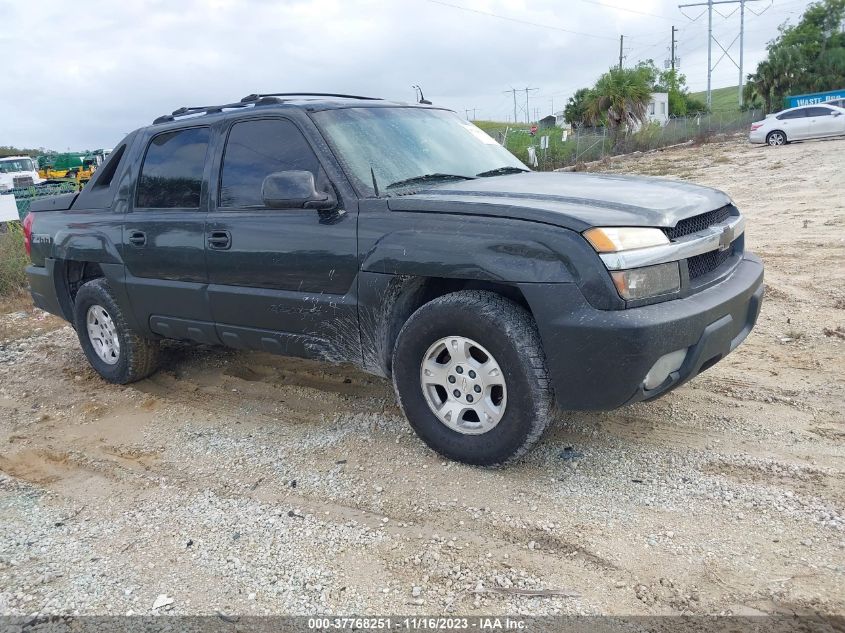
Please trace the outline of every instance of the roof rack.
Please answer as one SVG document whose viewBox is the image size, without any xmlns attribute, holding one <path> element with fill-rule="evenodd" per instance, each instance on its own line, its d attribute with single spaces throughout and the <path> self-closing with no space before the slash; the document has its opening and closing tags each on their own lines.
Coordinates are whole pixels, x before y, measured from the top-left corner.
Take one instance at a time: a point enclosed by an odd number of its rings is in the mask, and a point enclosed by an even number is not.
<svg viewBox="0 0 845 633">
<path fill-rule="evenodd" d="M 254 102 L 266 97 L 295 97 L 299 96 L 312 97 L 333 97 L 354 99 L 361 100 L 382 100 L 381 98 L 337 93 L 305 92 L 291 92 L 287 93 L 271 93 L 251 94 L 241 99 L 241 103 L 249 103 Z"/>
<path fill-rule="evenodd" d="M 238 102 L 220 105 L 188 107 L 181 107 L 171 113 L 158 117 L 153 121 L 153 125 L 174 121 L 179 118 L 200 114 L 211 114 L 220 113 L 227 109 L 233 109 L 246 107 L 278 104 L 284 101 L 279 97 L 333 97 L 363 100 L 382 100 L 381 98 L 333 93 L 319 93 L 295 92 L 293 93 L 281 93 L 251 94 L 245 97 Z"/>
<path fill-rule="evenodd" d="M 153 121 L 153 124 L 157 124 L 174 121 L 178 118 L 199 114 L 208 114 L 219 113 L 226 109 L 232 109 L 246 107 L 249 105 L 256 105 L 239 102 L 226 104 L 208 106 L 182 107 L 175 110 L 170 114 L 160 116 Z"/>
</svg>

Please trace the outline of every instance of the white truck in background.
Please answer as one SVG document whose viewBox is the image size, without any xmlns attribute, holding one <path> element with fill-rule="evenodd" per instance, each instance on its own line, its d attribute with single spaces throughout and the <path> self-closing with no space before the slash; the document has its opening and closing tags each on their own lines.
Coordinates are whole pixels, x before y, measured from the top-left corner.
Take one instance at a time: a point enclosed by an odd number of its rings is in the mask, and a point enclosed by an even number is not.
<svg viewBox="0 0 845 633">
<path fill-rule="evenodd" d="M 26 156 L 12 156 L 0 158 L 0 192 L 7 191 L 14 188 L 27 187 L 45 182 L 39 175 L 36 161 L 30 157 Z"/>
</svg>

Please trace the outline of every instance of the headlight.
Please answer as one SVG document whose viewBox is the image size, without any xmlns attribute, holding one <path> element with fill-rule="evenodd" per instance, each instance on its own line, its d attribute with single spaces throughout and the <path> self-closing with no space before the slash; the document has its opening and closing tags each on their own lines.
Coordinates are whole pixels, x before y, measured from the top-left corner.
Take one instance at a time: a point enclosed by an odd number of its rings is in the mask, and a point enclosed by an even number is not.
<svg viewBox="0 0 845 633">
<path fill-rule="evenodd" d="M 611 271 L 611 277 L 621 297 L 626 300 L 635 300 L 653 297 L 678 291 L 680 287 L 679 267 L 677 261 L 658 265 L 619 271 Z"/>
<path fill-rule="evenodd" d="M 633 227 L 607 227 L 603 228 L 593 228 L 582 233 L 598 253 L 607 253 L 668 244 L 669 240 L 662 230 L 655 228 Z"/>
</svg>

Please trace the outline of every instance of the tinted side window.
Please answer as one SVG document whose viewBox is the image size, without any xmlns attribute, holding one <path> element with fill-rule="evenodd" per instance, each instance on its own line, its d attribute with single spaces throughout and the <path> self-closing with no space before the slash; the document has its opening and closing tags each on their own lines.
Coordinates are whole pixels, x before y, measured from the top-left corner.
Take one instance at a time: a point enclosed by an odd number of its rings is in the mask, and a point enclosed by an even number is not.
<svg viewBox="0 0 845 633">
<path fill-rule="evenodd" d="M 210 133 L 208 128 L 193 128 L 159 134 L 150 141 L 143 164 L 138 186 L 135 206 L 141 208 L 199 208 L 202 179 Z"/>
<path fill-rule="evenodd" d="M 827 108 L 818 107 L 809 108 L 809 116 L 813 117 L 826 116 L 830 116 L 833 111 Z"/>
<path fill-rule="evenodd" d="M 803 118 L 808 116 L 808 108 L 803 108 L 801 109 L 795 110 L 785 113 L 778 118 L 780 119 L 792 119 Z"/>
<path fill-rule="evenodd" d="M 262 187 L 265 177 L 274 172 L 292 170 L 303 170 L 312 172 L 319 187 L 320 181 L 320 167 L 316 156 L 302 134 L 294 124 L 286 120 L 256 120 L 236 123 L 231 129 L 226 145 L 220 179 L 219 207 L 263 207 Z"/>
</svg>

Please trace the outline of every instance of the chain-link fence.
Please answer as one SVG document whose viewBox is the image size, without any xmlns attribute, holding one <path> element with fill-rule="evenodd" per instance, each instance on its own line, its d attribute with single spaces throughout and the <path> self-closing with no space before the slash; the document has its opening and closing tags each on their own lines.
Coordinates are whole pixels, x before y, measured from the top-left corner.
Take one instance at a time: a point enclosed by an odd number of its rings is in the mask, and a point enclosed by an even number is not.
<svg viewBox="0 0 845 633">
<path fill-rule="evenodd" d="M 6 191 L 0 192 L 0 195 L 13 195 L 15 199 L 19 215 L 22 220 L 29 211 L 30 206 L 33 201 L 40 198 L 67 193 L 77 192 L 77 184 L 74 182 L 61 182 L 36 185 L 27 187 L 11 189 Z"/>
<path fill-rule="evenodd" d="M 527 127 L 513 127 L 496 134 L 497 140 L 529 166 L 541 170 L 551 170 L 638 151 L 647 151 L 691 141 L 703 141 L 716 136 L 749 130 L 751 123 L 764 117 L 761 110 L 751 110 L 744 112 L 715 112 L 686 117 L 671 117 L 664 126 L 656 122 L 644 124 L 635 132 L 614 134 L 612 130 L 604 127 L 582 127 L 569 132 L 556 128 L 539 129 L 533 137 Z M 536 161 L 532 160 L 532 154 L 536 157 Z"/>
</svg>

